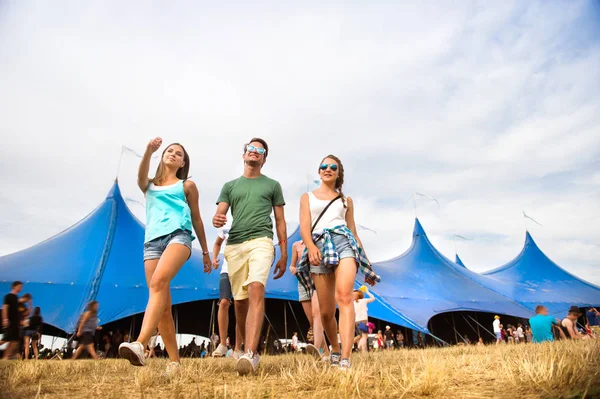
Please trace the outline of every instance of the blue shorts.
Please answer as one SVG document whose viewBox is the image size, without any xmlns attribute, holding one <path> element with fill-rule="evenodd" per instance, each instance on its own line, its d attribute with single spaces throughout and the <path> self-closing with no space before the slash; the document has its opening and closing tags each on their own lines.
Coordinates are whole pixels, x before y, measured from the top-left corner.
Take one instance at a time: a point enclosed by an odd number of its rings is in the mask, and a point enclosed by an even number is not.
<svg viewBox="0 0 600 399">
<path fill-rule="evenodd" d="M 495 332 L 496 338 L 497 340 L 501 340 L 502 339 L 501 334 L 501 332 Z"/>
<path fill-rule="evenodd" d="M 368 327 L 365 323 L 361 322 L 360 322 L 357 327 L 359 332 L 363 333 L 367 333 L 369 332 Z"/>
<path fill-rule="evenodd" d="M 345 258 L 355 258 L 355 254 L 352 248 L 348 239 L 345 235 L 331 233 L 332 240 L 340 259 L 341 260 Z M 335 272 L 335 268 L 326 266 L 325 265 L 315 266 L 311 264 L 310 268 L 310 272 L 316 274 L 327 274 Z M 318 249 L 322 252 L 324 243 L 321 239 L 317 244 Z"/>
<path fill-rule="evenodd" d="M 172 244 L 179 244 L 184 245 L 190 249 L 190 257 L 191 255 L 191 244 L 192 240 L 190 231 L 184 230 L 177 230 L 172 233 L 152 240 L 144 244 L 144 261 L 148 260 L 159 259 L 168 246 Z"/>
<path fill-rule="evenodd" d="M 232 300 L 233 296 L 230 282 L 228 273 L 221 273 L 220 276 L 219 282 L 219 286 L 220 300 L 227 299 Z"/>
</svg>

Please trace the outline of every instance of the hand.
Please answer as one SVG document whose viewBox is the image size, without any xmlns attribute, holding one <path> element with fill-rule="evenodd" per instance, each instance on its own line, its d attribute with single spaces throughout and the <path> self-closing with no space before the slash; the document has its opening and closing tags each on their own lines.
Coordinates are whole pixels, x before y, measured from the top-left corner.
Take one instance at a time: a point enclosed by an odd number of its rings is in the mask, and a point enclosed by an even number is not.
<svg viewBox="0 0 600 399">
<path fill-rule="evenodd" d="M 210 273 L 212 270 L 211 265 L 212 267 L 212 263 L 209 254 L 203 254 L 203 258 L 204 270 L 205 273 Z"/>
<path fill-rule="evenodd" d="M 291 266 L 290 269 L 290 271 L 295 277 L 297 273 L 297 267 L 295 266 Z"/>
<path fill-rule="evenodd" d="M 77 337 L 81 337 L 82 333 L 79 329 L 76 335 Z"/>
<path fill-rule="evenodd" d="M 308 248 L 308 257 L 311 264 L 315 266 L 320 266 L 321 264 L 321 258 L 322 260 L 321 252 L 316 245 L 313 244 L 312 246 Z"/>
<path fill-rule="evenodd" d="M 216 228 L 220 228 L 224 226 L 227 222 L 227 216 L 223 214 L 216 214 L 213 218 L 213 226 Z"/>
<path fill-rule="evenodd" d="M 284 274 L 286 270 L 287 261 L 287 257 L 283 257 L 281 258 L 280 258 L 275 267 L 274 272 L 275 275 L 274 280 L 281 278 Z"/>
<path fill-rule="evenodd" d="M 212 262 L 212 265 L 215 270 L 219 268 L 220 263 L 220 259 L 217 257 L 215 257 Z"/>
<path fill-rule="evenodd" d="M 9 320 L 7 319 L 3 319 L 3 326 L 4 328 L 8 328 L 9 326 Z"/>
<path fill-rule="evenodd" d="M 146 149 L 152 153 L 156 152 L 160 147 L 162 144 L 162 138 L 158 137 L 149 142 Z"/>
<path fill-rule="evenodd" d="M 377 283 L 376 282 L 375 280 L 369 278 L 365 278 L 365 283 L 366 283 L 371 286 L 373 286 Z M 367 292 L 369 291 L 367 287 Z"/>
</svg>

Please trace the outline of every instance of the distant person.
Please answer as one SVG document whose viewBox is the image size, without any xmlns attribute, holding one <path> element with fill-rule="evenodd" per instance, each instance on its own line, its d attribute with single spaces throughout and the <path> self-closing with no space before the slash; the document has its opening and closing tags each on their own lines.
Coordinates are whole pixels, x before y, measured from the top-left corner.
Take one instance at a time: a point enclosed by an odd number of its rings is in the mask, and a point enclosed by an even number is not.
<svg viewBox="0 0 600 399">
<path fill-rule="evenodd" d="M 530 326 L 527 326 L 525 331 L 526 341 L 526 342 L 530 343 L 534 342 L 532 341 L 533 337 L 533 334 Z"/>
<path fill-rule="evenodd" d="M 2 325 L 4 334 L 3 341 L 9 343 L 4 352 L 3 359 L 7 360 L 18 351 L 21 340 L 21 328 L 20 330 L 21 318 L 19 312 L 19 300 L 18 295 L 23 288 L 23 283 L 19 281 L 14 281 L 11 285 L 11 290 L 4 298 L 2 313 Z"/>
<path fill-rule="evenodd" d="M 358 342 L 358 349 L 363 352 L 367 352 L 368 348 L 368 337 L 369 331 L 367 323 L 368 323 L 368 304 L 374 302 L 375 298 L 365 285 L 359 290 L 355 290 L 353 293 L 353 299 L 355 318 L 355 324 L 358 331 L 359 335 L 354 338 L 354 343 Z M 364 292 L 369 296 L 369 298 L 364 298 Z"/>
<path fill-rule="evenodd" d="M 586 317 L 588 321 L 588 323 L 592 331 L 596 336 L 600 336 L 600 313 L 596 308 L 592 307 L 593 308 L 588 308 L 586 312 Z"/>
<path fill-rule="evenodd" d="M 398 346 L 398 348 L 404 348 L 405 343 L 405 339 L 403 333 L 399 330 L 397 330 L 396 339 Z"/>
<path fill-rule="evenodd" d="M 27 360 L 29 357 L 29 351 L 30 343 L 33 350 L 34 359 L 37 359 L 39 354 L 38 349 L 38 345 L 41 339 L 41 333 L 43 320 L 41 316 L 41 311 L 40 307 L 35 307 L 34 310 L 33 316 L 30 317 L 28 322 L 24 330 L 24 351 L 25 355 L 24 359 Z"/>
<path fill-rule="evenodd" d="M 471 342 L 468 336 L 466 334 L 464 338 L 464 343 L 467 345 L 471 345 Z"/>
<path fill-rule="evenodd" d="M 144 266 L 149 295 L 140 333 L 137 339 L 133 343 L 124 342 L 119 347 L 119 355 L 135 366 L 143 366 L 145 359 L 145 347 L 158 327 L 170 359 L 164 376 L 170 376 L 179 370 L 180 364 L 175 333 L 175 326 L 171 309 L 172 302 L 170 288 L 171 281 L 190 257 L 194 230 L 200 242 L 203 256 L 204 271 L 209 273 L 211 265 L 203 223 L 198 205 L 199 199 L 198 189 L 195 183 L 187 178 L 191 159 L 182 145 L 175 143 L 167 146 L 163 152 L 154 178 L 149 179 L 149 171 L 152 154 L 158 150 L 162 144 L 162 139 L 158 137 L 149 142 L 138 169 L 138 186 L 146 198 L 146 222 L 144 242 Z"/>
<path fill-rule="evenodd" d="M 394 335 L 392 331 L 390 326 L 388 324 L 385 329 L 384 335 L 386 347 L 388 350 L 392 350 L 394 347 Z"/>
<path fill-rule="evenodd" d="M 102 328 L 98 326 L 98 313 L 99 305 L 97 301 L 92 301 L 87 305 L 87 309 L 82 316 L 78 324 L 77 335 L 79 338 L 79 344 L 77 350 L 72 358 L 74 360 L 78 358 L 84 350 L 87 350 L 93 359 L 98 359 L 95 348 L 95 343 L 94 336 L 97 330 Z"/>
<path fill-rule="evenodd" d="M 589 337 L 582 334 L 578 331 L 577 326 L 577 319 L 581 316 L 581 312 L 577 306 L 571 306 L 566 317 L 561 321 L 561 326 L 564 332 L 566 337 L 572 339 L 584 339 Z"/>
<path fill-rule="evenodd" d="M 299 347 L 297 346 L 299 345 L 298 334 L 299 333 L 295 332 L 293 333 L 292 342 L 292 348 L 294 351 L 298 351 Z"/>
<path fill-rule="evenodd" d="M 319 359 L 323 356 L 329 355 L 325 339 L 323 324 L 322 323 L 318 297 L 315 290 L 310 287 L 308 291 L 298 280 L 298 289 L 299 299 L 312 330 L 313 341 L 309 343 L 306 348 L 306 352 Z M 306 247 L 301 239 L 292 245 L 292 249 L 290 267 L 290 272 L 297 277 L 297 266 L 302 257 Z"/>
<path fill-rule="evenodd" d="M 494 318 L 493 327 L 493 331 L 496 337 L 496 344 L 498 344 L 503 340 L 502 335 L 502 330 L 500 320 L 500 316 L 496 315 Z"/>
<path fill-rule="evenodd" d="M 559 325 L 559 320 L 555 318 L 548 316 L 548 311 L 546 307 L 542 305 L 538 305 L 535 310 L 536 314 L 537 315 L 529 319 L 530 326 L 532 335 L 532 342 L 537 343 L 554 341 L 553 325 Z"/>
<path fill-rule="evenodd" d="M 516 329 L 517 333 L 518 342 L 520 343 L 524 343 L 525 341 L 525 334 L 523 329 L 522 324 L 518 324 L 517 331 Z"/>
<path fill-rule="evenodd" d="M 219 254 L 223 245 L 226 245 L 230 229 L 229 227 L 222 227 L 217 230 L 217 236 L 213 248 L 213 268 L 218 269 L 220 265 L 221 267 L 219 282 L 219 294 L 218 313 L 217 317 L 219 330 L 219 335 L 227 338 L 225 342 L 220 342 L 215 350 L 212 354 L 213 357 L 221 357 L 226 356 L 229 346 L 229 338 L 227 334 L 229 326 L 229 311 L 233 301 L 233 297 L 228 270 L 228 265 L 226 259 L 221 266 L 220 262 Z M 231 357 L 237 360 L 244 354 L 242 350 L 243 339 L 239 329 L 240 327 L 237 323 L 235 328 L 236 334 L 235 348 Z"/>
<path fill-rule="evenodd" d="M 481 337 L 479 337 L 477 344 L 477 346 L 484 346 L 483 338 Z"/>
</svg>

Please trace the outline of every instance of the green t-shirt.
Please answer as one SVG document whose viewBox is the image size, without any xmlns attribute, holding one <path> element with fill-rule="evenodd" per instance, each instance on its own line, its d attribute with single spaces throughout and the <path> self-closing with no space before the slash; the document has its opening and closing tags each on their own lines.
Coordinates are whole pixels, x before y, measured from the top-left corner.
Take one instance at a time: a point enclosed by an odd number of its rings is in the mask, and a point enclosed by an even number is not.
<svg viewBox="0 0 600 399">
<path fill-rule="evenodd" d="M 273 225 L 271 217 L 271 213 L 274 206 L 281 206 L 285 204 L 281 187 L 279 182 L 262 175 L 257 178 L 247 178 L 242 176 L 224 185 L 217 201 L 217 205 L 222 202 L 229 203 L 233 219 L 228 239 L 228 244 L 239 244 L 252 239 L 264 237 L 273 238 Z"/>
</svg>

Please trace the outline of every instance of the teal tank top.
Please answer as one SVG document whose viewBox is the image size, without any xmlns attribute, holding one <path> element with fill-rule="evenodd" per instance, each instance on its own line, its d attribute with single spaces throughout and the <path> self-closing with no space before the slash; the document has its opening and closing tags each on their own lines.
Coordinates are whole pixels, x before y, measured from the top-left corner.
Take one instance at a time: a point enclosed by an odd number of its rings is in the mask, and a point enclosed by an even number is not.
<svg viewBox="0 0 600 399">
<path fill-rule="evenodd" d="M 155 239 L 172 233 L 178 230 L 185 230 L 189 231 L 193 238 L 192 229 L 191 212 L 185 196 L 183 179 L 178 182 L 168 186 L 156 186 L 152 183 L 150 183 L 146 192 L 146 219 L 145 242 L 146 243 Z"/>
</svg>

